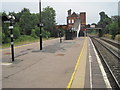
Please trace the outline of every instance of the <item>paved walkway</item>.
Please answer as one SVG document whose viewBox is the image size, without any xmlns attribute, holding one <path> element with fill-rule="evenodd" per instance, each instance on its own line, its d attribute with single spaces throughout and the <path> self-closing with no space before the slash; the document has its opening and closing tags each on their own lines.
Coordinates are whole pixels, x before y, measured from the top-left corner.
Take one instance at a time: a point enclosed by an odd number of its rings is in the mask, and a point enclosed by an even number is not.
<svg viewBox="0 0 120 90">
<path fill-rule="evenodd" d="M 59 39 L 44 42 L 44 46 L 45 45 L 42 51 L 38 51 L 39 49 L 39 47 L 37 47 L 38 43 L 31 45 L 27 47 L 19 48 L 16 49 L 17 54 L 28 52 L 25 54 L 19 55 L 19 56 L 15 58 L 15 62 L 12 63 L 14 64 L 8 65 L 3 65 L 3 88 L 66 88 L 73 72 L 74 70 L 75 65 L 78 59 L 80 51 L 81 51 L 83 45 L 84 37 L 80 37 L 82 38 L 77 38 L 79 39 L 65 41 L 61 44 L 59 43 Z M 4 58 L 3 56 L 3 60 L 5 60 Z M 25 51 L 26 50 L 28 51 Z"/>
<path fill-rule="evenodd" d="M 16 55 L 15 62 L 9 65 L 3 65 L 2 69 L 3 71 L 2 79 L 3 83 L 3 88 L 69 88 L 104 88 L 108 87 L 109 89 L 109 85 L 108 81 L 107 84 L 104 79 L 107 78 L 103 73 L 100 67 L 101 67 L 100 62 L 98 62 L 98 58 L 94 49 L 93 45 L 88 37 L 81 37 L 74 40 L 66 40 L 62 42 L 64 43 L 59 44 L 59 39 L 50 40 L 43 43 L 43 47 L 44 46 L 42 51 L 40 51 L 38 47 L 39 43 L 34 43 L 30 45 L 27 45 L 23 47 L 16 48 Z M 3 62 L 9 62 L 9 57 L 5 55 L 3 55 Z M 8 52 L 7 50 L 2 53 L 4 53 Z"/>
</svg>

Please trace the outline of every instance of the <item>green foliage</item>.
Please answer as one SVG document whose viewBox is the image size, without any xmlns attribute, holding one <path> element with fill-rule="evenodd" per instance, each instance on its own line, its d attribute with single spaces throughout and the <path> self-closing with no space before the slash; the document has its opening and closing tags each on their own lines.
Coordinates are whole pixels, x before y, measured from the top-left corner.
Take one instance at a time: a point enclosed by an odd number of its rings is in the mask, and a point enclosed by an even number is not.
<svg viewBox="0 0 120 90">
<path fill-rule="evenodd" d="M 43 22 L 45 26 L 44 29 L 50 32 L 52 37 L 54 37 L 54 30 L 55 32 L 54 28 L 56 23 L 55 18 L 56 14 L 54 9 L 53 8 L 48 6 L 49 7 L 44 8 L 42 14 L 42 22 Z"/>
<path fill-rule="evenodd" d="M 4 32 L 3 34 L 2 32 L 2 42 L 4 42 L 5 36 Z"/>
<path fill-rule="evenodd" d="M 49 38 L 51 34 L 50 33 L 49 31 L 45 30 L 43 29 L 45 28 L 41 28 L 42 33 L 42 37 L 47 38 Z M 40 28 L 36 26 L 35 28 L 35 32 L 38 37 L 40 36 Z"/>
<path fill-rule="evenodd" d="M 35 27 L 39 22 L 39 14 L 31 14 L 31 22 L 32 28 L 36 28 Z"/>
<path fill-rule="evenodd" d="M 21 29 L 21 34 L 24 35 L 30 35 L 31 33 L 32 28 L 31 21 L 31 16 L 30 12 L 24 12 L 20 19 L 20 22 L 19 22 Z"/>
<path fill-rule="evenodd" d="M 8 29 L 8 25 L 4 24 L 2 24 L 2 43 L 10 43 L 10 30 Z"/>
<path fill-rule="evenodd" d="M 2 37 L 4 37 L 2 34 L 1 30 L 0 33 L 0 46 L 2 43 Z"/>
<path fill-rule="evenodd" d="M 115 36 L 115 40 L 116 40 L 120 41 L 120 34 L 119 34 Z"/>
<path fill-rule="evenodd" d="M 107 38 L 112 39 L 112 35 L 108 34 L 104 34 L 103 36 Z"/>
<path fill-rule="evenodd" d="M 112 39 L 116 38 L 115 37 L 115 35 L 120 34 L 120 27 L 119 26 L 120 22 L 117 22 L 119 21 L 120 16 L 119 18 L 118 16 L 118 20 L 117 18 L 118 21 L 114 21 L 112 21 L 112 19 L 108 17 L 105 13 L 106 12 L 102 12 L 98 13 L 100 14 L 100 21 L 98 22 L 98 26 L 102 28 L 103 35 L 104 34 L 111 34 L 112 35 Z"/>
<path fill-rule="evenodd" d="M 118 27 L 118 22 L 114 22 L 106 26 L 106 30 L 108 30 L 108 33 L 112 35 L 112 39 L 114 39 L 116 37 L 114 36 L 120 33 L 120 27 Z"/>
<path fill-rule="evenodd" d="M 42 28 L 42 36 L 45 38 L 49 38 L 50 36 L 50 32 L 45 30 Z"/>
<path fill-rule="evenodd" d="M 105 29 L 106 25 L 107 25 L 111 23 L 111 18 L 108 17 L 105 13 L 106 12 L 101 12 L 99 13 L 100 15 L 100 21 L 98 23 L 98 27 L 101 27 L 103 30 L 105 34 Z"/>
<path fill-rule="evenodd" d="M 102 11 L 102 12 L 99 13 L 100 17 L 100 22 L 103 22 L 105 20 L 103 19 L 110 18 L 105 14 L 106 13 Z"/>
<path fill-rule="evenodd" d="M 20 12 L 16 13 L 14 12 L 10 12 L 8 13 L 14 15 L 16 19 L 15 18 L 14 26 L 13 31 L 14 29 L 14 35 L 15 41 L 24 41 L 24 39 L 29 38 L 31 39 L 39 37 L 40 33 L 40 28 L 36 25 L 40 23 L 40 17 L 39 13 L 30 13 L 30 10 L 26 8 L 23 8 Z M 54 22 L 56 22 L 55 17 L 56 16 L 55 11 L 53 8 L 48 6 L 49 7 L 44 8 L 42 12 L 42 22 L 45 26 L 42 29 L 42 31 L 43 37 L 48 38 L 51 36 L 55 36 L 55 34 L 54 27 L 56 23 Z M 2 34 L 3 32 L 2 38 L 3 36 L 2 41 L 4 43 L 9 43 L 10 41 L 10 30 L 8 29 L 9 25 L 9 23 L 6 23 L 2 22 Z M 7 16 L 6 12 L 3 12 L 2 14 L 3 16 Z"/>
<path fill-rule="evenodd" d="M 14 41 L 17 42 L 18 42 L 30 40 L 34 40 L 36 39 L 32 37 L 27 35 L 22 35 L 16 40 Z"/>
<path fill-rule="evenodd" d="M 32 31 L 31 36 L 35 38 L 37 38 L 35 31 L 35 29 L 32 29 Z"/>
<path fill-rule="evenodd" d="M 35 32 L 38 37 L 40 36 L 40 28 L 36 26 L 35 27 Z"/>
<path fill-rule="evenodd" d="M 16 39 L 20 37 L 20 30 L 19 25 L 15 24 L 17 25 L 15 25 L 13 31 L 14 29 L 14 38 Z"/>
<path fill-rule="evenodd" d="M 29 13 L 31 11 L 29 9 L 25 8 L 24 7 L 21 11 L 21 13 Z"/>
<path fill-rule="evenodd" d="M 111 23 L 111 19 L 110 18 L 106 18 L 101 22 L 99 22 L 98 26 L 102 28 L 104 34 L 105 33 L 108 31 L 105 30 L 106 26 L 110 24 Z"/>
</svg>

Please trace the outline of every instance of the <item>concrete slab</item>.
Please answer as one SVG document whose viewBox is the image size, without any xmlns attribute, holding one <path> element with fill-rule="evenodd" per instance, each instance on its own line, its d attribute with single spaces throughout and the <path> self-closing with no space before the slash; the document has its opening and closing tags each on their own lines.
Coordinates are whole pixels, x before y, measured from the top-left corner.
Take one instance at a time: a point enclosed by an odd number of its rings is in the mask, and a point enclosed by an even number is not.
<svg viewBox="0 0 120 90">
<path fill-rule="evenodd" d="M 87 37 L 86 40 L 85 40 L 83 45 L 82 50 L 80 53 L 80 55 L 78 59 L 79 63 L 78 61 L 78 66 L 76 71 L 75 74 L 74 78 L 72 82 L 71 88 L 84 88 L 85 74 L 86 66 L 87 52 Z M 80 60 L 80 61 L 79 62 L 79 60 Z"/>
<path fill-rule="evenodd" d="M 50 51 L 52 52 L 45 51 L 47 52 L 34 52 L 30 51 L 28 54 L 20 56 L 16 58 L 19 62 L 16 63 L 16 62 L 9 66 L 2 66 L 3 68 L 3 75 L 2 79 L 3 83 L 3 88 L 66 88 L 67 86 L 73 71 L 74 71 L 75 63 L 76 63 L 79 56 L 79 54 L 82 48 L 83 40 L 84 42 L 84 37 L 82 38 L 83 37 L 79 38 L 78 39 L 65 41 L 61 44 L 60 44 L 58 40 L 52 41 L 47 44 L 46 42 L 46 46 L 50 46 L 51 50 L 55 49 L 54 48 L 54 44 L 57 43 L 61 45 L 59 46 L 63 48 L 58 50 L 57 50 L 54 52 Z M 57 54 L 65 54 L 61 56 L 60 56 Z M 30 46 L 28 47 L 34 47 L 34 45 Z M 26 50 L 27 48 L 26 46 L 26 48 L 24 47 Z M 18 51 L 20 51 L 19 48 Z M 39 50 L 39 47 L 38 48 Z"/>
<path fill-rule="evenodd" d="M 88 42 L 89 46 L 89 59 L 88 64 L 89 62 L 89 67 L 87 68 L 91 68 L 91 71 L 90 72 L 86 72 L 86 78 L 87 77 L 85 81 L 86 81 L 85 84 L 85 88 L 107 88 L 103 75 L 103 71 L 102 73 L 101 70 L 97 59 L 98 59 L 96 56 L 96 54 L 93 48 L 93 44 L 91 42 L 89 38 Z M 89 81 L 89 83 L 87 82 L 87 78 Z M 88 77 L 88 76 L 87 75 L 89 75 L 89 80 Z"/>
</svg>

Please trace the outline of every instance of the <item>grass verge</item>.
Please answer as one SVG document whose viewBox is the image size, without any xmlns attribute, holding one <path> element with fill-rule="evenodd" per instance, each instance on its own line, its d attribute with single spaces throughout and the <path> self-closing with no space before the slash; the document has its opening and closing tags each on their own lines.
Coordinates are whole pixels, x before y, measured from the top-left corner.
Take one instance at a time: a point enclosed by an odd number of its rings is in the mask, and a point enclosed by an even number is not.
<svg viewBox="0 0 120 90">
<path fill-rule="evenodd" d="M 39 42 L 39 39 L 36 39 L 32 40 L 28 40 L 16 42 L 15 41 L 14 46 L 16 46 L 28 44 L 36 42 Z M 2 44 L 2 46 L 0 46 L 0 48 L 5 49 L 5 48 L 9 48 L 10 47 L 10 43 L 6 43 L 8 44 Z M 49 39 L 46 38 L 41 39 L 44 41 L 47 40 L 56 39 L 54 38 L 47 38 Z"/>
</svg>

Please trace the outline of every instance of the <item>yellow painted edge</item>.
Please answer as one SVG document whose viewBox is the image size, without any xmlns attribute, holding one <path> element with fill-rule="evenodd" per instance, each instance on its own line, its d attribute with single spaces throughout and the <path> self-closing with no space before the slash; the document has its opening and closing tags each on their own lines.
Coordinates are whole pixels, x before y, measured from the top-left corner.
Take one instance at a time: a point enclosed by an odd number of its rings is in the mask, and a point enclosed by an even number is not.
<svg viewBox="0 0 120 90">
<path fill-rule="evenodd" d="M 83 51 L 85 47 L 85 45 L 86 37 L 82 46 L 82 50 L 81 51 L 78 59 L 76 63 L 75 68 L 73 72 L 70 80 L 66 89 L 67 90 L 69 90 L 71 88 L 72 82 L 73 80 L 78 67 L 78 65 L 80 61 Z"/>
</svg>

